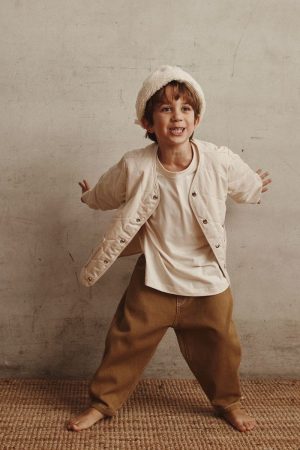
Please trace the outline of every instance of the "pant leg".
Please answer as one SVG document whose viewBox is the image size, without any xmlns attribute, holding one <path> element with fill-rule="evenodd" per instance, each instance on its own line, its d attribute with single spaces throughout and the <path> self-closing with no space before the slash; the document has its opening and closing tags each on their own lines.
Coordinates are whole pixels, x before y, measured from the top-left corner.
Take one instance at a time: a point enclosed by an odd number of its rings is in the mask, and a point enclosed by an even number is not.
<svg viewBox="0 0 300 450">
<path fill-rule="evenodd" d="M 232 308 L 233 302 L 230 287 L 223 292 L 216 295 L 190 298 L 181 306 L 176 327 L 174 327 L 181 351 L 188 364 L 214 408 L 220 412 L 236 408 L 239 404 L 241 396 L 239 374 L 239 368 L 241 357 L 241 349 L 239 339 L 232 318 Z"/>
<path fill-rule="evenodd" d="M 145 367 L 153 355 L 157 346 L 174 319 L 176 308 L 175 304 L 171 300 L 170 295 L 148 287 L 144 285 L 145 259 L 143 254 L 138 260 L 129 284 L 118 306 L 107 335 L 105 343 L 105 348 L 102 361 L 90 384 L 89 391 L 91 399 L 91 405 L 106 415 L 114 416 L 116 412 L 128 398 L 136 386 Z"/>
</svg>

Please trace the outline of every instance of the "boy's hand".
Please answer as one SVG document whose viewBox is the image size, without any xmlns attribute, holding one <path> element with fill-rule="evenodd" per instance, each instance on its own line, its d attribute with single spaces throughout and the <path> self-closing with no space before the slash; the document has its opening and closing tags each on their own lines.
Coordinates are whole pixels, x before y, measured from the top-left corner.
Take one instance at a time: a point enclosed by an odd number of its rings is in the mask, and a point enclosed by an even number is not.
<svg viewBox="0 0 300 450">
<path fill-rule="evenodd" d="M 269 178 L 268 179 L 269 173 L 267 172 L 263 172 L 262 169 L 258 169 L 256 172 L 260 177 L 262 180 L 262 189 L 261 191 L 262 193 L 267 191 L 268 189 L 269 188 L 265 187 L 273 181 Z"/>
<path fill-rule="evenodd" d="M 82 189 L 82 194 L 91 189 L 90 188 L 90 187 L 87 181 L 84 179 L 83 181 L 78 183 Z M 82 197 L 81 200 L 83 203 Z"/>
</svg>

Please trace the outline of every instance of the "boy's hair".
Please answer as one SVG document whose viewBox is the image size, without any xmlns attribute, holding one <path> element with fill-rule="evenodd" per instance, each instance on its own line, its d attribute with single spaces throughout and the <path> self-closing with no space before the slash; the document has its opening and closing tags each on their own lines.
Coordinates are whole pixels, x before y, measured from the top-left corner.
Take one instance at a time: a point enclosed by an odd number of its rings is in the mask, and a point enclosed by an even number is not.
<svg viewBox="0 0 300 450">
<path fill-rule="evenodd" d="M 194 111 L 195 118 L 200 115 L 201 108 L 201 104 L 199 99 L 197 95 L 183 82 L 173 80 L 153 94 L 153 96 L 149 98 L 146 104 L 144 115 L 144 117 L 150 125 L 153 125 L 153 112 L 157 105 L 169 102 L 165 92 L 167 86 L 172 86 L 172 97 L 176 100 L 182 96 L 188 104 L 190 104 Z M 155 133 L 150 133 L 147 131 L 144 137 L 148 138 L 157 143 L 157 139 Z M 190 140 L 192 139 L 193 135 L 192 133 Z"/>
</svg>

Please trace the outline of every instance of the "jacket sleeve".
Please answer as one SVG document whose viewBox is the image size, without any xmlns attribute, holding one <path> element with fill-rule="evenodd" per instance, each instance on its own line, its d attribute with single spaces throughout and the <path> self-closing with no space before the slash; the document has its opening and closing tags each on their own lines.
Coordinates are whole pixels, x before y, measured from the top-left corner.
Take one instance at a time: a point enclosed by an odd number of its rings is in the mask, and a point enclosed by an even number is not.
<svg viewBox="0 0 300 450">
<path fill-rule="evenodd" d="M 120 161 L 105 172 L 100 178 L 96 185 L 91 189 L 83 194 L 81 198 L 83 202 L 87 204 L 90 208 L 95 209 L 107 210 L 116 209 L 124 203 L 126 198 L 126 173 L 127 173 L 124 156 Z"/>
<path fill-rule="evenodd" d="M 259 175 L 250 168 L 240 157 L 240 156 L 234 153 L 228 148 L 229 165 L 228 163 L 228 195 L 235 201 L 239 203 L 260 203 L 261 194 L 262 186 L 262 181 Z"/>
</svg>

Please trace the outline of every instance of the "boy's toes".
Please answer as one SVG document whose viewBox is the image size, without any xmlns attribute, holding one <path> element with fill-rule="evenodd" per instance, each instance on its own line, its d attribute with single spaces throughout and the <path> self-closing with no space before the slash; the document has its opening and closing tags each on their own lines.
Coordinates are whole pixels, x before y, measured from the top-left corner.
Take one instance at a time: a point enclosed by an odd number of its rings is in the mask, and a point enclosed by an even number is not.
<svg viewBox="0 0 300 450">
<path fill-rule="evenodd" d="M 231 424 L 240 431 L 242 432 L 247 431 L 247 426 L 242 422 L 237 421 Z"/>
<path fill-rule="evenodd" d="M 66 427 L 69 431 L 78 431 L 76 423 L 72 421 L 68 421 L 70 422 L 67 422 Z"/>
<path fill-rule="evenodd" d="M 251 431 L 256 425 L 256 420 L 240 409 L 242 408 L 238 408 L 232 411 L 225 412 L 224 417 L 230 424 L 238 430 L 242 432 L 244 432 Z"/>
<path fill-rule="evenodd" d="M 239 430 L 240 431 L 250 431 L 255 427 L 256 423 L 256 421 L 255 420 L 251 420 L 249 421 L 243 421 L 241 422 L 237 421 L 237 426 L 236 426 Z"/>
<path fill-rule="evenodd" d="M 80 423 L 73 422 L 69 422 L 67 425 L 67 429 L 70 431 L 74 431 L 78 432 L 88 427 L 81 426 Z"/>
<path fill-rule="evenodd" d="M 80 431 L 86 429 L 90 427 L 103 418 L 104 418 L 104 415 L 97 410 L 91 407 L 84 411 L 80 414 L 72 419 L 67 423 L 67 429 L 71 431 Z"/>
</svg>

